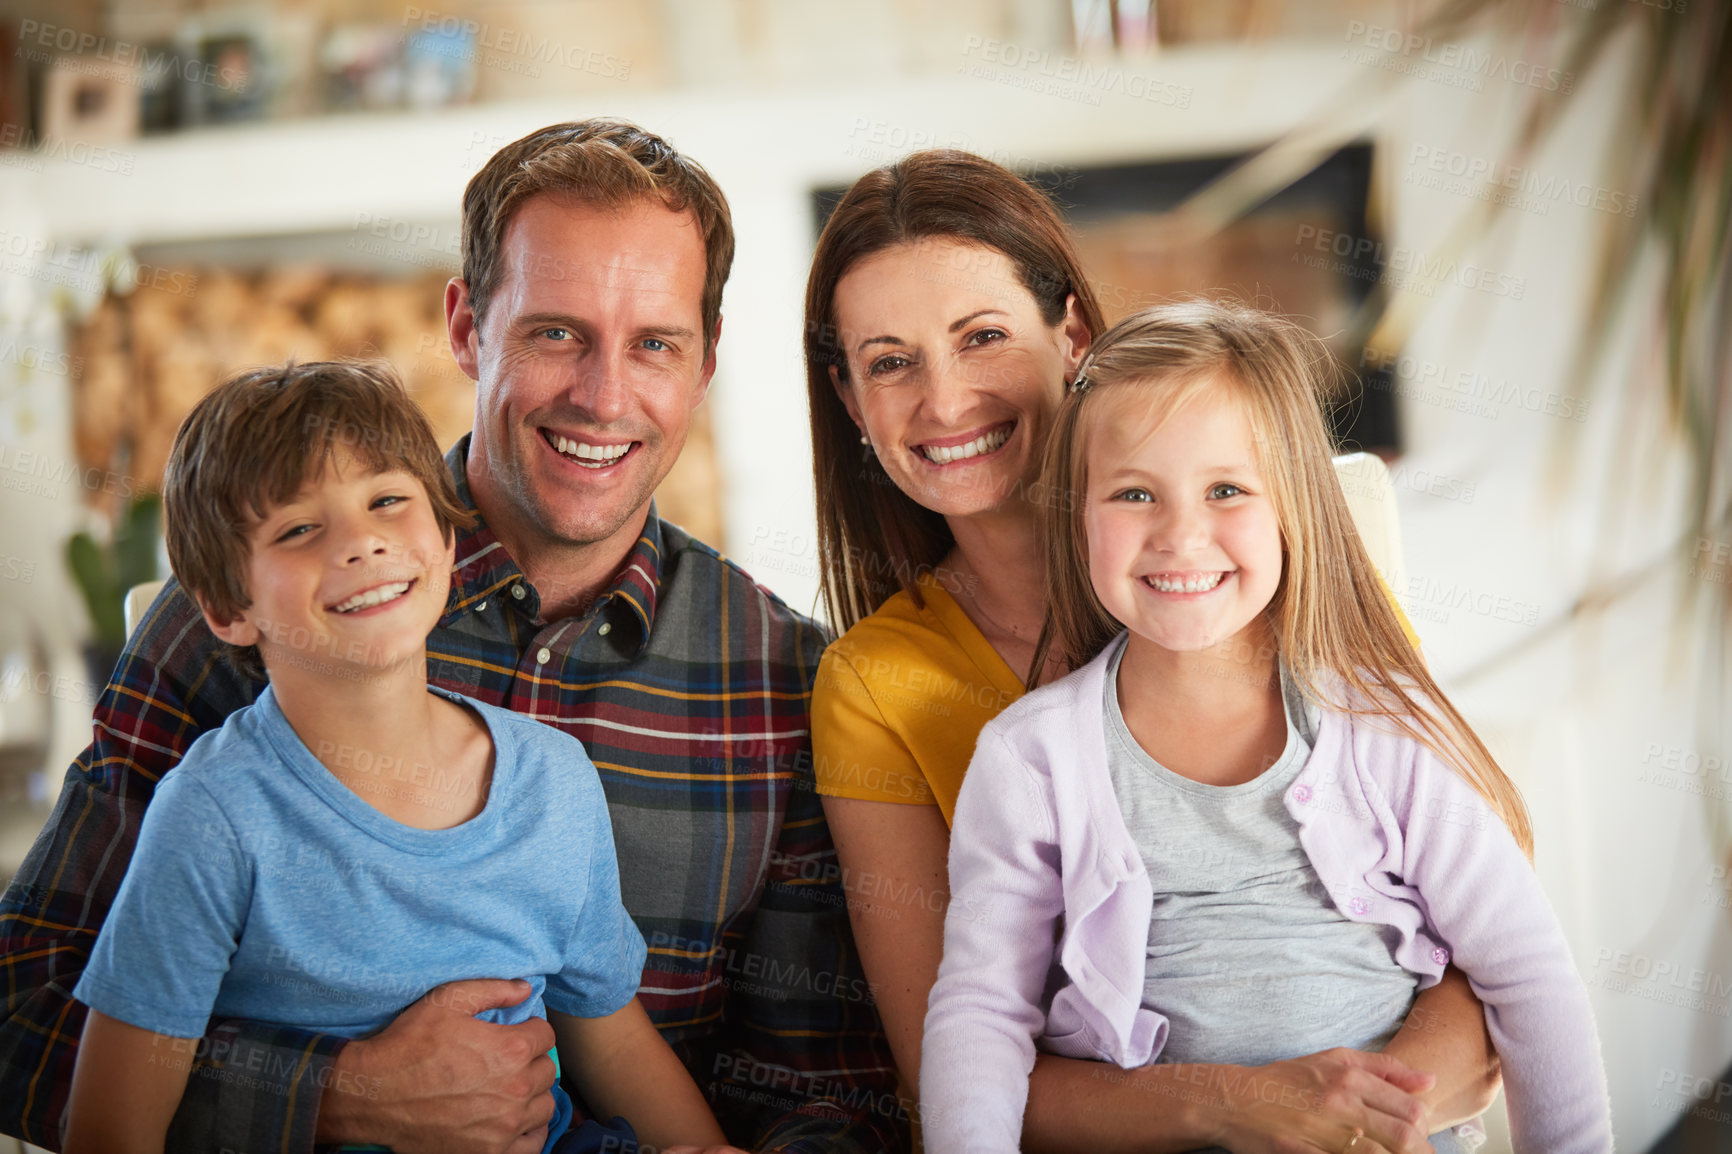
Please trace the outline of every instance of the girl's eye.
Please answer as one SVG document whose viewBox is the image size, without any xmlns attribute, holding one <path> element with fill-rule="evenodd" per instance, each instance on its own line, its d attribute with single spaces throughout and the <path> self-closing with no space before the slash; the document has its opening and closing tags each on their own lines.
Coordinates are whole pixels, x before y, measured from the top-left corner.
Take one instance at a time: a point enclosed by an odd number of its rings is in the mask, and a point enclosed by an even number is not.
<svg viewBox="0 0 1732 1154">
<path fill-rule="evenodd" d="M 868 372 L 875 376 L 899 370 L 911 363 L 907 358 L 897 355 L 886 355 L 873 362 L 869 367 Z"/>
<path fill-rule="evenodd" d="M 1231 483 L 1218 483 L 1210 489 L 1210 497 L 1216 499 L 1224 499 L 1240 495 L 1245 492 L 1240 487 Z"/>
<path fill-rule="evenodd" d="M 1145 489 L 1133 487 L 1122 491 L 1114 495 L 1113 499 L 1140 503 L 1152 501 L 1152 496 Z"/>
</svg>

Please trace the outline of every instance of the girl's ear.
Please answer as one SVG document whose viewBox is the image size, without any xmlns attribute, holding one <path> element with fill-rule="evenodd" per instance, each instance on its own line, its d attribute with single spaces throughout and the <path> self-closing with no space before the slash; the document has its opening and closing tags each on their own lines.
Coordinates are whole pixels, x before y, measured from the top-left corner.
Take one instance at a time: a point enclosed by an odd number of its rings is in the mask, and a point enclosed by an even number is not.
<svg viewBox="0 0 1732 1154">
<path fill-rule="evenodd" d="M 1064 342 L 1065 372 L 1067 379 L 1074 375 L 1093 338 L 1080 312 L 1076 295 L 1072 293 L 1066 297 L 1065 314 L 1060 326 Z"/>
<path fill-rule="evenodd" d="M 208 627 L 215 636 L 229 644 L 244 648 L 257 645 L 262 635 L 260 629 L 248 618 L 245 610 L 237 611 L 231 618 L 215 612 L 202 596 L 197 601 Z"/>
<path fill-rule="evenodd" d="M 867 432 L 857 397 L 849 386 L 841 381 L 837 367 L 832 364 L 827 369 L 831 384 L 845 408 L 850 418 L 864 436 Z"/>
</svg>

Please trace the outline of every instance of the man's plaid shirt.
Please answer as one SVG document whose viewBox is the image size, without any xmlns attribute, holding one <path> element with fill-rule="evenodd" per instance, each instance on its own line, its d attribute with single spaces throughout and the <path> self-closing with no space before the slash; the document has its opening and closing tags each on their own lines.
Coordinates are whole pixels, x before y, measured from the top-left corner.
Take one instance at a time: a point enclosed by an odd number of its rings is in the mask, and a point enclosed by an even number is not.
<svg viewBox="0 0 1732 1154">
<path fill-rule="evenodd" d="M 430 682 L 553 724 L 581 740 L 600 772 L 614 826 L 624 902 L 650 945 L 640 1000 L 708 1096 L 732 1142 L 749 1148 L 839 1151 L 901 1149 L 906 1133 L 891 1057 L 850 936 L 845 896 L 812 775 L 806 712 L 824 634 L 723 558 L 653 512 L 617 576 L 583 615 L 541 624 L 539 595 L 485 524 L 460 531 L 449 606 L 428 641 Z M 262 687 L 234 672 L 188 596 L 171 581 L 137 630 L 95 709 L 93 743 L 70 769 L 55 811 L 0 904 L 0 946 L 5 1018 L 0 1024 L 0 1130 L 56 1149 L 85 1009 L 70 996 L 129 862 L 139 824 L 157 783 L 196 738 L 254 699 Z M 310 1151 L 319 1098 L 342 1039 L 254 1023 L 213 1023 L 169 1140 L 173 1151 Z M 464 476 L 467 437 L 447 455 L 465 505 L 475 509 Z"/>
</svg>

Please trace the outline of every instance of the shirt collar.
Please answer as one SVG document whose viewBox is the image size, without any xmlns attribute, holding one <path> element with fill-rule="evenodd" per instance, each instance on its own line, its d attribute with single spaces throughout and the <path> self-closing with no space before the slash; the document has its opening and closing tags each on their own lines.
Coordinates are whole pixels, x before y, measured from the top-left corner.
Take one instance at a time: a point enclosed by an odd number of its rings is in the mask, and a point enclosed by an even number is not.
<svg viewBox="0 0 1732 1154">
<path fill-rule="evenodd" d="M 450 625 L 473 607 L 498 593 L 507 597 L 510 586 L 521 583 L 526 591 L 518 606 L 533 619 L 539 615 L 539 595 L 477 509 L 467 481 L 466 461 L 472 435 L 466 433 L 444 456 L 454 480 L 460 505 L 474 516 L 473 526 L 456 530 L 456 558 L 446 610 L 439 623 L 442 628 Z M 647 645 L 660 595 L 664 533 L 653 499 L 645 527 L 612 581 L 597 599 L 597 610 L 622 603 L 630 611 L 620 615 L 638 622 L 638 653 Z"/>
</svg>

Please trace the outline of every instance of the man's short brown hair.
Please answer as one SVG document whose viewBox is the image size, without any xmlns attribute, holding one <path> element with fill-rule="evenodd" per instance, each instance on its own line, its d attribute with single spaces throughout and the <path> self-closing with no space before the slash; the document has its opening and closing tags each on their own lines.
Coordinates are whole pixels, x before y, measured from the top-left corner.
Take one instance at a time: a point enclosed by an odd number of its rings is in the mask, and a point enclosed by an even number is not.
<svg viewBox="0 0 1732 1154">
<path fill-rule="evenodd" d="M 343 450 L 374 473 L 402 470 L 422 482 L 445 540 L 474 519 L 463 506 L 430 424 L 388 364 L 361 362 L 292 363 L 242 372 L 223 382 L 199 402 L 178 429 L 165 474 L 163 492 L 167 548 L 173 573 L 187 592 L 217 617 L 230 619 L 252 604 L 248 582 L 251 529 L 274 508 L 290 500 Z M 230 653 L 241 671 L 262 680 L 263 672 L 255 646 Z"/>
<path fill-rule="evenodd" d="M 657 199 L 673 212 L 691 211 L 702 235 L 707 259 L 701 306 L 705 353 L 711 349 L 719 323 L 722 293 L 731 268 L 735 245 L 728 204 L 718 185 L 700 165 L 676 152 L 664 139 L 628 122 L 601 117 L 547 126 L 499 149 L 467 184 L 463 200 L 462 275 L 467 286 L 471 311 L 478 324 L 505 274 L 501 254 L 509 224 L 524 202 L 537 195 L 554 192 L 598 205 L 622 207 L 644 199 Z"/>
</svg>

